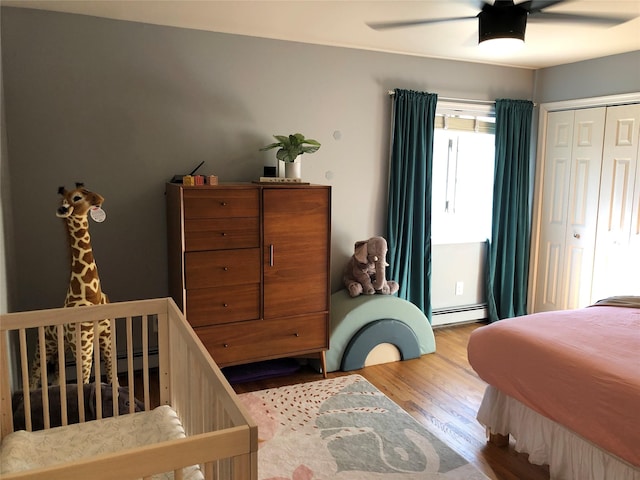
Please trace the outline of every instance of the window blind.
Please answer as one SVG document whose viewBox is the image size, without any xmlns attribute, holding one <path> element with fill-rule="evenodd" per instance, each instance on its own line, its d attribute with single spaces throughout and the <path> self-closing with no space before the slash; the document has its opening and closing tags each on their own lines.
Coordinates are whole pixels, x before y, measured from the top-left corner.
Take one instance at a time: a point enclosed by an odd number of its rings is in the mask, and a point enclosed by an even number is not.
<svg viewBox="0 0 640 480">
<path fill-rule="evenodd" d="M 435 128 L 482 133 L 495 134 L 495 118 L 482 117 L 464 116 L 444 114 L 436 114 L 435 123 Z"/>
</svg>

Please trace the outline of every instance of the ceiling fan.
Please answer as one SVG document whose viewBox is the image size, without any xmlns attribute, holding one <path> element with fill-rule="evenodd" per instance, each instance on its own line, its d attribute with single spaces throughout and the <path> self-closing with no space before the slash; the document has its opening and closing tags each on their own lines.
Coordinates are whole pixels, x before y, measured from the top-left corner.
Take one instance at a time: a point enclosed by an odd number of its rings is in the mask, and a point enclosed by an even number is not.
<svg viewBox="0 0 640 480">
<path fill-rule="evenodd" d="M 600 16 L 585 14 L 550 12 L 545 11 L 547 8 L 564 3 L 568 3 L 574 0 L 530 0 L 516 3 L 512 0 L 496 0 L 492 2 L 480 2 L 481 10 L 476 16 L 451 17 L 439 18 L 367 23 L 373 29 L 380 30 L 448 22 L 473 19 L 478 18 L 478 43 L 499 39 L 514 39 L 524 43 L 525 32 L 528 21 L 560 22 L 603 25 L 614 25 L 623 23 L 633 18 L 633 16 Z"/>
</svg>

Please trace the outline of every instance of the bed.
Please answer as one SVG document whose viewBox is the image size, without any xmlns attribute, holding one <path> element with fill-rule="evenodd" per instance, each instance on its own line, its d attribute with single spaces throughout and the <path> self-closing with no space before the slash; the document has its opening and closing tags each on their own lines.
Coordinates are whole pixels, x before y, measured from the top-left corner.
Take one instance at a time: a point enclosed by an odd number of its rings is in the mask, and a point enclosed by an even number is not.
<svg viewBox="0 0 640 480">
<path fill-rule="evenodd" d="M 82 478 L 123 480 L 130 479 L 257 479 L 257 427 L 175 304 L 172 299 L 153 299 L 93 306 L 14 313 L 0 316 L 0 452 L 2 456 L 1 476 L 4 480 L 21 479 L 69 480 Z M 50 388 L 41 389 L 42 412 L 38 412 L 30 402 L 36 391 L 29 388 L 29 361 L 47 325 L 60 325 L 84 322 L 98 322 L 106 318 L 111 319 L 113 360 L 119 365 L 110 378 L 103 378 L 100 362 L 94 357 L 93 366 L 95 378 L 105 380 L 95 382 L 95 400 L 92 409 L 85 409 L 87 387 L 80 384 L 72 377 L 80 358 L 70 354 L 58 355 L 59 385 L 72 386 L 71 390 L 59 387 L 60 412 L 53 408 L 49 396 Z M 24 397 L 25 430 L 14 431 L 14 400 L 19 397 Z M 108 395 L 114 399 L 108 409 L 104 406 Z M 43 369 L 43 386 L 48 382 L 47 369 Z M 33 429 L 40 420 L 44 430 Z M 69 412 L 72 403 L 77 412 Z M 69 422 L 75 416 L 79 423 Z"/>
<path fill-rule="evenodd" d="M 469 340 L 468 357 L 471 366 L 488 385 L 477 415 L 478 420 L 486 427 L 491 441 L 503 445 L 508 444 L 510 434 L 515 440 L 515 450 L 529 454 L 530 463 L 549 465 L 551 479 L 600 480 L 640 480 L 640 297 L 611 297 L 583 309 L 540 313 L 504 320 L 476 329 Z"/>
</svg>

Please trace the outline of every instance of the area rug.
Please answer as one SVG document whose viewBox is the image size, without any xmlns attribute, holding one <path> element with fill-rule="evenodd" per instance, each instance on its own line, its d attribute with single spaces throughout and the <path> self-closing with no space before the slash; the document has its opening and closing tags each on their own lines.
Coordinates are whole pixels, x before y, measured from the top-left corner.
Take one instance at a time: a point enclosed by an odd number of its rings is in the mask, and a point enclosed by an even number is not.
<svg viewBox="0 0 640 480">
<path fill-rule="evenodd" d="M 258 479 L 263 480 L 306 480 L 337 479 L 354 480 L 388 479 L 397 480 L 428 479 L 484 480 L 488 478 L 427 430 L 412 417 L 360 375 L 349 375 L 335 378 L 241 394 L 240 398 L 258 425 L 259 446 L 258 457 Z"/>
</svg>

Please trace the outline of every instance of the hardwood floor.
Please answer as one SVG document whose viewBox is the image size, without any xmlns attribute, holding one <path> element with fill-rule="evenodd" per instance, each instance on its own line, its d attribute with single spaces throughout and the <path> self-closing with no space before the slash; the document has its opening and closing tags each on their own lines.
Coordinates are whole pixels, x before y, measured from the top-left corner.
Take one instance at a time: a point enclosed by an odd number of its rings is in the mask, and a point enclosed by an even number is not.
<svg viewBox="0 0 640 480">
<path fill-rule="evenodd" d="M 481 323 L 435 328 L 436 352 L 417 359 L 366 367 L 360 370 L 348 372 L 333 372 L 328 374 L 329 378 L 356 373 L 360 374 L 403 408 L 462 456 L 493 480 L 549 480 L 548 468 L 529 464 L 526 455 L 515 452 L 513 443 L 503 448 L 487 443 L 484 429 L 475 418 L 486 384 L 480 380 L 468 363 L 466 350 L 469 336 Z M 240 393 L 322 379 L 321 375 L 308 368 L 288 376 L 234 385 L 235 392 Z"/>
</svg>

